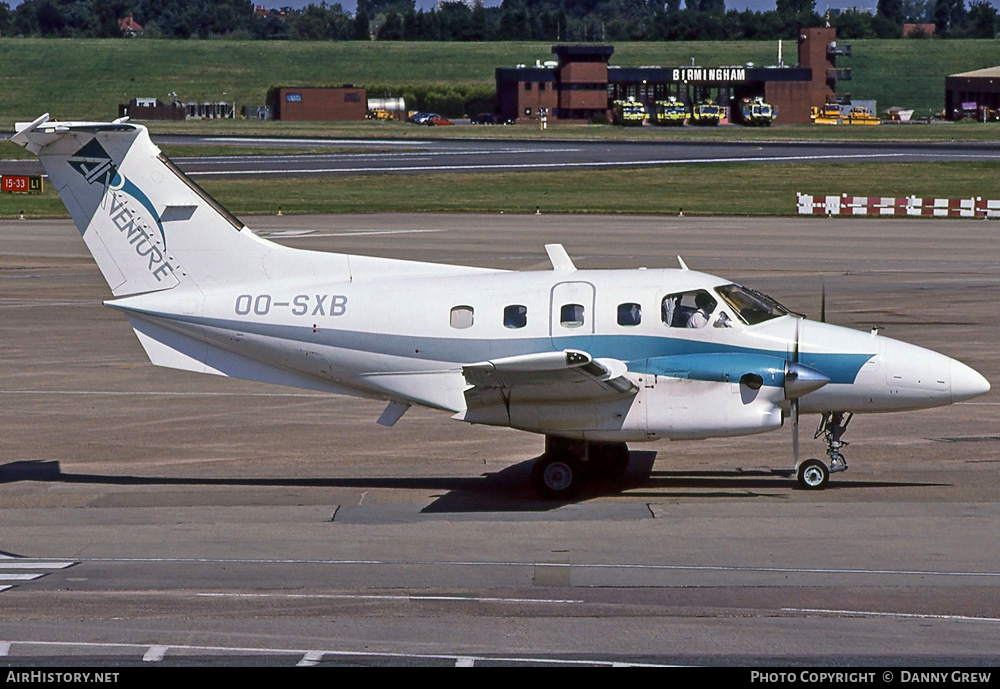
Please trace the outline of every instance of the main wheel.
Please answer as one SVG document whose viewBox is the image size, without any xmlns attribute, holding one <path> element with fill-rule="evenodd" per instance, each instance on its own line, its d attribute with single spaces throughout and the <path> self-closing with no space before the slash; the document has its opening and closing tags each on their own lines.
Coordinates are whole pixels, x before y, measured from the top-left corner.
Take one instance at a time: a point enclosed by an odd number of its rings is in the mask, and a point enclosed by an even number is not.
<svg viewBox="0 0 1000 689">
<path fill-rule="evenodd" d="M 558 453 L 540 457 L 534 465 L 532 478 L 536 489 L 542 496 L 551 499 L 567 499 L 573 497 L 577 491 L 582 478 L 579 463 L 573 458 L 565 454 Z"/>
<path fill-rule="evenodd" d="M 829 471 L 826 465 L 818 459 L 807 459 L 799 464 L 797 471 L 797 477 L 799 485 L 803 488 L 809 490 L 819 490 L 825 488 L 829 479 Z"/>
</svg>

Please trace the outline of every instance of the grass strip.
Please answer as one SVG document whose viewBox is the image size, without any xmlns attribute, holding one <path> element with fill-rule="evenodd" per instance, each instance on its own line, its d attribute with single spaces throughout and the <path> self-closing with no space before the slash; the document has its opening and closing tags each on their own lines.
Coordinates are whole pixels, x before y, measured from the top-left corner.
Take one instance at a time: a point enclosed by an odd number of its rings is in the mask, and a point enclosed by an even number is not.
<svg viewBox="0 0 1000 689">
<path fill-rule="evenodd" d="M 795 214 L 795 193 L 956 198 L 1000 198 L 995 180 L 1000 178 L 1000 162 L 938 162 L 928 163 L 746 164 L 686 164 L 648 168 L 587 171 L 412 175 L 380 175 L 287 179 L 200 179 L 198 183 L 236 215 L 275 214 L 280 205 L 283 213 L 398 212 L 466 212 L 561 213 L 677 214 L 682 207 L 685 214 L 771 216 Z M 23 210 L 26 217 L 66 217 L 66 211 L 50 186 L 42 195 L 0 195 L 0 218 L 9 219 Z"/>
</svg>

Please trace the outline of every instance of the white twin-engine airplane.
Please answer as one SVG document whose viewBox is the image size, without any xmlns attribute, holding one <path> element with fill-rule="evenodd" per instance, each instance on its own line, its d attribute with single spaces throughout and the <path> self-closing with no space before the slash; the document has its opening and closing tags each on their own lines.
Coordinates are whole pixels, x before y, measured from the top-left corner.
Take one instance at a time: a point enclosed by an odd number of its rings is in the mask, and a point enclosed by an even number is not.
<svg viewBox="0 0 1000 689">
<path fill-rule="evenodd" d="M 853 413 L 892 412 L 941 406 L 982 395 L 991 388 L 985 377 L 956 360 L 910 344 L 800 317 L 760 292 L 682 266 L 679 270 L 578 270 L 560 244 L 546 246 L 552 270 L 517 272 L 298 250 L 260 239 L 176 168 L 151 141 L 145 128 L 122 120 L 109 123 L 52 123 L 46 115 L 18 126 L 13 141 L 37 153 L 115 296 L 105 304 L 125 314 L 154 365 L 389 401 L 377 423 L 391 426 L 414 404 L 447 411 L 465 422 L 510 427 L 546 435 L 545 450 L 532 472 L 538 489 L 548 497 L 570 497 L 584 479 L 613 479 L 625 470 L 629 457 L 626 442 L 744 435 L 776 430 L 790 418 L 797 480 L 806 489 L 824 488 L 831 472 L 846 470 L 841 437 Z M 822 414 L 817 437 L 825 434 L 829 463 L 798 457 L 798 418 L 801 413 Z"/>
</svg>

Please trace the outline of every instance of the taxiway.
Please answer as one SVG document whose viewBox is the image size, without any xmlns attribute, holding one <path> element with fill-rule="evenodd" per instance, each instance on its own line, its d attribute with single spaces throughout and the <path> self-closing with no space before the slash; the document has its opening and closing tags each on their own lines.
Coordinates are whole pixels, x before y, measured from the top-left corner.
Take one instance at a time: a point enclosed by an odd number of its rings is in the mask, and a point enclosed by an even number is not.
<svg viewBox="0 0 1000 689">
<path fill-rule="evenodd" d="M 531 459 L 543 449 L 540 438 L 509 430 L 468 426 L 431 411 L 413 409 L 391 430 L 374 424 L 383 404 L 153 368 L 121 315 L 101 306 L 109 292 L 73 226 L 67 221 L 0 221 L 0 607 L 0 666 L 55 663 L 364 664 L 997 664 L 1000 660 L 1000 567 L 996 555 L 1000 453 L 998 341 L 1000 258 L 994 221 L 896 219 L 595 217 L 499 215 L 360 215 L 247 218 L 252 229 L 279 242 L 310 248 L 518 269 L 546 266 L 544 242 L 563 242 L 580 267 L 674 266 L 679 253 L 692 268 L 721 275 L 769 293 L 792 309 L 816 316 L 825 284 L 828 320 L 920 344 L 966 362 L 994 382 L 994 392 L 971 402 L 923 412 L 856 418 L 845 437 L 850 471 L 834 476 L 826 492 L 805 492 L 779 471 L 791 467 L 791 439 L 786 431 L 748 438 L 637 445 L 624 483 L 564 505 L 538 501 L 527 486 Z M 808 441 L 813 418 L 803 419 L 803 453 L 821 454 L 823 443 Z"/>
</svg>

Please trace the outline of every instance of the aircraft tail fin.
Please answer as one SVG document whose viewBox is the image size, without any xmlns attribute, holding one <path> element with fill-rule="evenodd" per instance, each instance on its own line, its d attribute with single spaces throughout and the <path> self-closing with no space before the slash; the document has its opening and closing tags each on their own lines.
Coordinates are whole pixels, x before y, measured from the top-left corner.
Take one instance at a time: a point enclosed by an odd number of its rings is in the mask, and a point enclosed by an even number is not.
<svg viewBox="0 0 1000 689">
<path fill-rule="evenodd" d="M 147 129 L 122 119 L 107 123 L 75 122 L 51 122 L 46 114 L 30 123 L 18 123 L 10 140 L 38 154 L 53 187 L 57 190 L 116 297 L 173 288 L 193 276 L 200 282 L 248 276 L 246 266 L 260 265 L 261 254 L 269 252 L 274 245 L 253 235 L 246 227 L 179 170 L 151 141 Z"/>
</svg>

